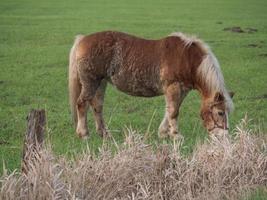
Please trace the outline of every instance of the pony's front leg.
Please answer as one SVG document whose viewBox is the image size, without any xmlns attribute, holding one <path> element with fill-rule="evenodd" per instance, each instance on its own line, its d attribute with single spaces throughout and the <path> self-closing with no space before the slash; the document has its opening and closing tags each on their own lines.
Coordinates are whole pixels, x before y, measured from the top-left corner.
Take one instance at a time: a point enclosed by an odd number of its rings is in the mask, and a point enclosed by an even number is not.
<svg viewBox="0 0 267 200">
<path fill-rule="evenodd" d="M 165 133 L 163 132 L 160 133 L 166 135 L 166 130 L 168 134 L 168 135 L 176 139 L 180 138 L 181 136 L 178 131 L 177 119 L 179 114 L 179 108 L 183 100 L 187 93 L 185 90 L 183 90 L 180 84 L 176 82 L 168 86 L 165 91 L 166 108 L 165 115 L 163 122 L 162 122 L 160 127 L 160 131 L 165 131 Z"/>
<path fill-rule="evenodd" d="M 168 137 L 170 129 L 169 128 L 168 114 L 167 109 L 166 109 L 164 117 L 160 125 L 158 132 L 158 134 L 160 138 L 164 138 Z"/>
</svg>

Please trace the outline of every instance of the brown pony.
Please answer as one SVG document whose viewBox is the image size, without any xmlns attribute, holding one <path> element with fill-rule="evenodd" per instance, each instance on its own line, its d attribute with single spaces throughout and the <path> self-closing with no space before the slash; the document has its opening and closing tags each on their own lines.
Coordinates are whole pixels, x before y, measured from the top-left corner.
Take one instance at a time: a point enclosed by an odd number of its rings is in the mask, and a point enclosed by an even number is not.
<svg viewBox="0 0 267 200">
<path fill-rule="evenodd" d="M 189 91 L 193 89 L 198 90 L 202 98 L 201 111 L 201 115 L 204 125 L 210 134 L 227 133 L 229 128 L 228 121 L 228 114 L 232 110 L 233 104 L 231 99 L 232 95 L 228 93 L 225 88 L 224 81 L 218 62 L 214 55 L 206 44 L 200 40 L 195 38 L 186 36 L 181 33 L 174 33 L 164 38 L 157 40 L 149 40 L 140 38 L 124 33 L 112 31 L 106 31 L 92 34 L 87 36 L 80 35 L 76 37 L 75 41 L 70 53 L 69 76 L 69 94 L 71 110 L 75 122 L 77 135 L 82 138 L 87 137 L 89 132 L 87 126 L 87 110 L 90 105 L 93 112 L 98 133 L 102 136 L 110 136 L 104 122 L 102 114 L 105 89 L 108 82 L 115 86 L 119 90 L 133 96 L 152 97 L 164 94 L 166 102 L 166 109 L 164 118 L 159 127 L 159 136 L 163 137 L 170 136 L 177 138 L 179 135 L 177 124 L 177 119 L 179 112 L 179 108 L 183 100 Z"/>
</svg>

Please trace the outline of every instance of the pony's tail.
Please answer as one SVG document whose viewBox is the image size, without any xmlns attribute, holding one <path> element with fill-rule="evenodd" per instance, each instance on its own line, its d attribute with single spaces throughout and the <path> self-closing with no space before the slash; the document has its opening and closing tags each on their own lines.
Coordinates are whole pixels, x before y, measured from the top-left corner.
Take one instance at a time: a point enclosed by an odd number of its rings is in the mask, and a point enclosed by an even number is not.
<svg viewBox="0 0 267 200">
<path fill-rule="evenodd" d="M 79 80 L 77 68 L 78 64 L 76 57 L 76 48 L 79 43 L 83 38 L 85 36 L 81 35 L 77 35 L 75 39 L 74 43 L 71 49 L 69 57 L 69 81 L 68 85 L 69 89 L 69 98 L 70 108 L 71 112 L 75 127 L 76 127 L 77 121 L 76 103 L 81 91 L 81 85 Z"/>
</svg>

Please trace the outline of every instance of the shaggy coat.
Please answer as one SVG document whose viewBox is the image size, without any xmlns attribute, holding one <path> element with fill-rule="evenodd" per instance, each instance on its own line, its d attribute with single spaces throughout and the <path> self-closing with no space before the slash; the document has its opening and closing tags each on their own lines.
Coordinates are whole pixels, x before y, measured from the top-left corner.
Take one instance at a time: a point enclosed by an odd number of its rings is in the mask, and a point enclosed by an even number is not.
<svg viewBox="0 0 267 200">
<path fill-rule="evenodd" d="M 77 121 L 77 132 L 80 137 L 88 136 L 88 131 L 86 123 L 87 109 L 89 105 L 93 108 L 97 129 L 101 136 L 108 135 L 102 115 L 102 111 L 106 82 L 109 82 L 119 90 L 133 96 L 152 97 L 165 94 L 166 103 L 166 113 L 164 119 L 161 124 L 159 132 L 161 136 L 178 136 L 177 123 L 176 121 L 182 101 L 190 89 L 197 89 L 201 94 L 203 101 L 201 115 L 208 130 L 218 128 L 227 129 L 227 113 L 231 108 L 231 100 L 224 86 L 224 82 L 218 62 L 215 57 L 206 45 L 200 40 L 186 36 L 180 33 L 176 33 L 164 38 L 157 40 L 149 40 L 136 37 L 125 33 L 110 31 L 106 31 L 84 36 L 77 36 L 70 54 L 69 80 L 70 100 L 72 111 L 75 121 Z M 225 114 L 220 122 L 214 122 L 214 116 L 209 116 L 213 111 L 211 106 L 216 104 Z"/>
<path fill-rule="evenodd" d="M 205 54 L 196 43 L 192 43 L 189 49 L 185 47 L 184 43 L 180 37 L 170 36 L 160 40 L 148 40 L 135 37 L 124 33 L 116 32 L 100 32 L 82 38 L 80 44 L 77 48 L 76 58 L 81 64 L 79 68 L 79 73 L 96 80 L 106 79 L 114 85 L 120 90 L 131 95 L 149 97 L 162 95 L 165 87 L 176 81 L 183 83 L 185 88 L 200 88 L 200 83 L 197 78 L 196 73 L 197 69 L 201 62 Z"/>
</svg>

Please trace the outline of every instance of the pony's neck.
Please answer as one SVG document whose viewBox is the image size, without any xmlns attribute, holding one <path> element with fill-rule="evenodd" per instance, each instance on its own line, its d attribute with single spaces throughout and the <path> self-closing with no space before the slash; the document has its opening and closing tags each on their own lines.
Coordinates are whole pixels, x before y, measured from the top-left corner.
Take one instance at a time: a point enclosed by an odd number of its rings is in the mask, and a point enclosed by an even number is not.
<svg viewBox="0 0 267 200">
<path fill-rule="evenodd" d="M 204 99 L 210 98 L 217 92 L 221 92 L 225 91 L 224 79 L 222 74 L 220 68 L 219 64 L 216 58 L 210 50 L 209 49 L 206 55 L 202 57 L 202 60 L 196 71 L 195 76 L 196 84 L 196 88 Z"/>
<path fill-rule="evenodd" d="M 196 84 L 199 86 L 195 89 L 199 92 L 201 99 L 202 103 L 201 104 L 203 105 L 211 103 L 213 99 L 214 95 L 214 93 L 208 90 L 208 88 L 204 85 L 206 84 Z"/>
<path fill-rule="evenodd" d="M 213 102 L 214 98 L 214 96 L 218 93 L 220 93 L 223 97 L 227 108 L 230 112 L 233 108 L 233 104 L 230 96 L 228 92 L 225 87 L 224 80 L 219 64 L 216 58 L 211 51 L 203 58 L 203 59 L 196 72 L 196 79 L 195 77 L 196 83 L 196 88 L 199 92 L 201 96 L 202 100 L 202 104 L 205 104 Z"/>
<path fill-rule="evenodd" d="M 215 94 L 218 92 L 222 93 L 225 97 L 227 103 L 229 107 L 232 107 L 232 102 L 227 91 L 226 90 L 223 76 L 221 72 L 219 64 L 215 56 L 208 46 L 201 40 L 194 37 L 187 36 L 181 33 L 174 33 L 170 36 L 175 36 L 180 38 L 183 42 L 185 48 L 189 50 L 186 55 L 188 56 L 188 63 L 190 70 L 186 71 L 188 72 L 187 77 L 190 77 L 190 79 L 187 79 L 189 87 L 198 90 L 202 98 L 202 100 L 206 102 L 211 101 Z"/>
<path fill-rule="evenodd" d="M 202 100 L 206 100 L 212 98 L 214 94 L 215 93 L 211 90 L 210 89 L 205 81 L 205 78 L 204 80 L 202 79 L 197 78 L 196 80 L 197 80 L 195 84 L 194 83 L 195 87 L 194 89 L 196 89 L 199 93 L 201 97 Z"/>
</svg>

